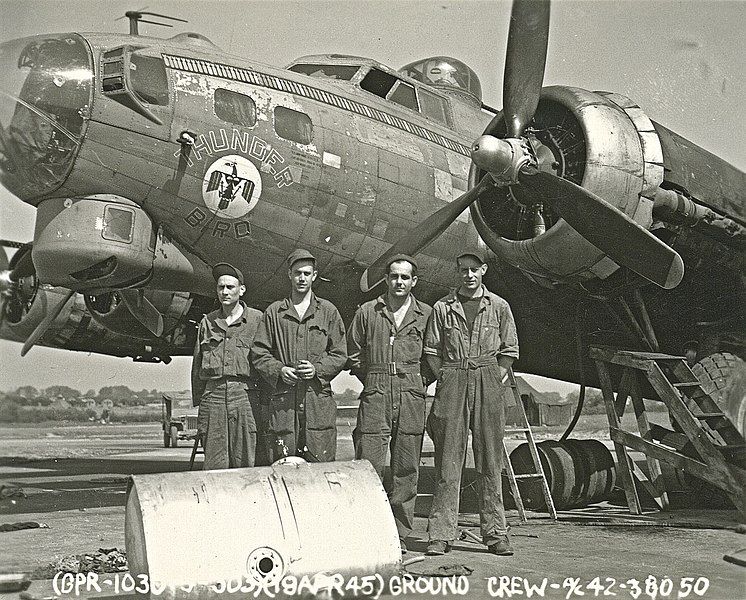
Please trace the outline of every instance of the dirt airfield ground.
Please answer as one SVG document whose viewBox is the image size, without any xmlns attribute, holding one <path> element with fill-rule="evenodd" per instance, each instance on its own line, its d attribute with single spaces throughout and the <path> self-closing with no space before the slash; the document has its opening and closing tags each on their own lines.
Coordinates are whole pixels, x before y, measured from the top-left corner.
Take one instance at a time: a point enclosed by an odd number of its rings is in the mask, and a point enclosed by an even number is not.
<svg viewBox="0 0 746 600">
<path fill-rule="evenodd" d="M 631 517 L 623 505 L 606 503 L 585 509 L 562 512 L 558 523 L 553 523 L 544 516 L 521 526 L 515 511 L 508 511 L 515 556 L 501 558 L 488 554 L 483 546 L 467 540 L 457 543 L 451 553 L 442 557 L 428 557 L 407 567 L 414 574 L 429 573 L 438 568 L 473 571 L 455 586 L 469 598 L 644 598 L 702 598 L 724 600 L 746 598 L 746 568 L 725 562 L 722 557 L 746 546 L 746 537 L 733 531 L 739 521 L 735 511 L 692 509 L 659 512 L 651 510 L 641 517 Z M 0 600 L 58 597 L 48 566 L 62 558 L 114 548 L 124 551 L 124 507 L 128 475 L 189 470 L 190 446 L 164 449 L 159 424 L 131 425 L 85 425 L 0 427 L 0 485 L 20 485 L 26 496 L 0 499 L 0 524 L 36 521 L 49 527 L 0 533 L 0 573 L 30 572 L 34 580 L 24 596 L 15 593 L 0 594 Z M 418 500 L 416 525 L 405 560 L 422 556 L 426 547 L 426 517 L 429 500 L 425 494 Z M 77 597 L 128 598 L 134 594 L 122 592 L 124 572 L 99 575 L 101 592 L 81 590 Z M 455 595 L 452 588 L 443 593 L 443 577 L 416 579 L 417 589 L 394 594 L 408 598 Z M 339 419 L 338 460 L 352 459 L 351 420 Z M 599 437 L 605 432 L 603 419 L 591 417 L 575 437 Z M 460 527 L 478 535 L 478 515 L 462 513 Z M 558 438 L 558 431 L 536 428 L 537 439 Z M 431 477 L 431 459 L 424 459 L 423 488 Z M 177 561 L 181 541 L 176 526 L 174 530 L 174 554 Z M 517 437 L 508 444 L 513 447 L 524 440 Z M 428 439 L 424 451 L 433 450 Z"/>
</svg>

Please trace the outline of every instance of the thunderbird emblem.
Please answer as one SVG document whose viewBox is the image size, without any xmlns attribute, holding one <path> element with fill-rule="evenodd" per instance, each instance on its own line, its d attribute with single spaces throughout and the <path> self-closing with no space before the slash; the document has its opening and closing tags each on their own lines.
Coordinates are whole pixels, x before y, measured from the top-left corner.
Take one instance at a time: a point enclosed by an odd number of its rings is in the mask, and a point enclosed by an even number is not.
<svg viewBox="0 0 746 600">
<path fill-rule="evenodd" d="M 261 177 L 257 168 L 246 158 L 236 155 L 230 155 L 221 157 L 212 163 L 205 174 L 203 181 L 203 198 L 207 207 L 221 218 L 240 218 L 252 210 L 259 200 L 262 189 Z"/>
</svg>

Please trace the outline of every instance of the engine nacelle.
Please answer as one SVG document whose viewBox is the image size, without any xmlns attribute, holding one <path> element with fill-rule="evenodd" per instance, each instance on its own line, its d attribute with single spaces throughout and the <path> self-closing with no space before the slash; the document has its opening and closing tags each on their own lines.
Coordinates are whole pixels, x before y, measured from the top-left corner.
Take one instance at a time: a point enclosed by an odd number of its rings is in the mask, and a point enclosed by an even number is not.
<svg viewBox="0 0 746 600">
<path fill-rule="evenodd" d="M 93 295 L 88 294 L 84 295 L 85 305 L 93 319 L 110 331 L 119 334 L 145 340 L 156 340 L 155 336 L 131 313 L 118 291 L 114 291 Z M 144 295 L 158 310 L 164 318 L 164 333 L 169 334 L 186 316 L 191 304 L 190 294 L 183 292 L 150 291 L 150 290 Z"/>
<path fill-rule="evenodd" d="M 540 102 L 533 121 L 526 133 L 540 141 L 544 153 L 548 148 L 553 156 L 547 161 L 555 173 L 580 185 L 601 197 L 648 229 L 652 223 L 653 195 L 664 179 L 662 146 L 652 123 L 632 101 L 615 94 L 596 93 L 576 88 L 555 86 L 543 89 Z M 471 210 L 475 225 L 486 244 L 503 260 L 522 270 L 544 285 L 579 282 L 594 278 L 605 279 L 620 267 L 584 238 L 548 207 L 540 207 L 518 186 L 497 188 L 493 195 L 472 205 Z M 473 164 L 470 174 L 470 186 L 475 185 L 484 174 Z M 493 131 L 500 138 L 505 132 Z"/>
<path fill-rule="evenodd" d="M 68 299 L 68 289 L 40 284 L 37 275 L 33 274 L 20 279 L 0 297 L 0 338 L 23 343 L 48 314 L 65 301 L 65 305 L 39 341 L 38 345 L 117 356 L 129 356 L 139 360 L 169 360 L 172 355 L 190 355 L 194 346 L 195 326 L 202 314 L 210 309 L 215 300 L 182 292 L 147 291 L 145 296 L 164 316 L 164 333 L 157 339 L 135 319 L 124 304 L 118 301 L 117 291 L 94 296 L 75 294 Z"/>
<path fill-rule="evenodd" d="M 36 271 L 41 281 L 83 292 L 93 290 L 97 292 L 143 286 L 164 290 L 192 292 L 208 295 L 214 294 L 214 283 L 208 266 L 186 250 L 182 250 L 166 237 L 163 231 L 154 225 L 147 212 L 128 199 L 111 195 L 99 195 L 82 198 L 56 198 L 43 201 L 38 206 L 32 255 Z"/>
</svg>

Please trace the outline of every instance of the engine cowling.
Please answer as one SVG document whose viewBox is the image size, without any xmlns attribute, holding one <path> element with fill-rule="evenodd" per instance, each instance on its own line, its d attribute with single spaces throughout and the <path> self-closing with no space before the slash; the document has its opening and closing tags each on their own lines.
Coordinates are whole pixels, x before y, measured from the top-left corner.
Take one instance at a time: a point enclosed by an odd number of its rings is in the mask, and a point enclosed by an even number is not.
<svg viewBox="0 0 746 600">
<path fill-rule="evenodd" d="M 619 95 L 593 92 L 577 88 L 554 86 L 544 88 L 535 116 L 526 133 L 535 144 L 537 151 L 546 154 L 540 159 L 547 169 L 584 187 L 607 201 L 647 229 L 652 225 L 653 194 L 663 181 L 664 174 L 661 144 L 652 122 L 632 101 Z M 605 279 L 620 267 L 579 234 L 549 207 L 537 206 L 536 201 L 518 186 L 499 188 L 487 198 L 474 203 L 471 208 L 472 217 L 481 237 L 499 258 L 522 270 L 539 283 L 549 286 L 561 283 L 577 283 L 596 278 Z M 475 185 L 485 173 L 472 164 L 469 186 Z M 498 137 L 505 132 L 495 131 Z"/>
</svg>

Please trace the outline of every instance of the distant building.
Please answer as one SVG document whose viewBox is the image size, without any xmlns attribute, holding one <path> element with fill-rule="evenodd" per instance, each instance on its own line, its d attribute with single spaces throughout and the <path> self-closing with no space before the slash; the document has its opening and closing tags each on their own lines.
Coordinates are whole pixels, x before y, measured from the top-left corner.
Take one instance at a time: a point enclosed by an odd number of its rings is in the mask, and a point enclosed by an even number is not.
<svg viewBox="0 0 746 600">
<path fill-rule="evenodd" d="M 575 404 L 567 400 L 557 393 L 542 393 L 535 389 L 520 377 L 516 377 L 516 381 L 529 424 L 533 426 L 545 426 L 558 425 L 563 426 L 569 424 L 574 412 Z M 516 407 L 511 407 L 507 412 L 506 419 L 508 424 L 516 424 L 520 421 Z"/>
</svg>

